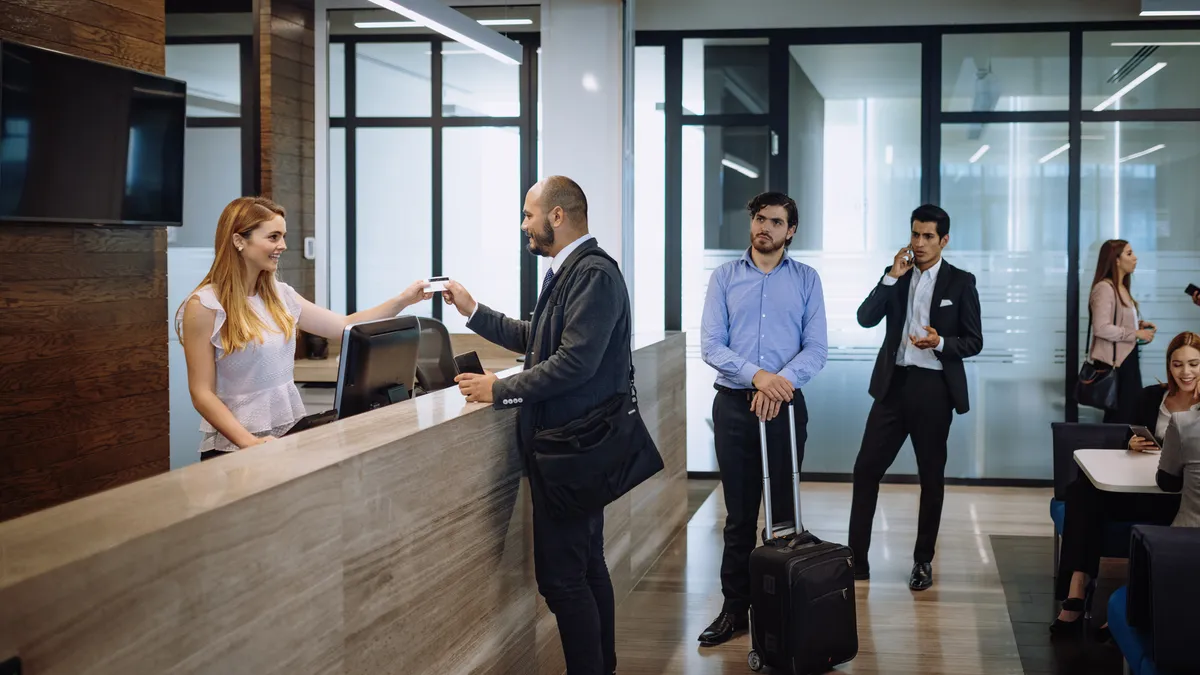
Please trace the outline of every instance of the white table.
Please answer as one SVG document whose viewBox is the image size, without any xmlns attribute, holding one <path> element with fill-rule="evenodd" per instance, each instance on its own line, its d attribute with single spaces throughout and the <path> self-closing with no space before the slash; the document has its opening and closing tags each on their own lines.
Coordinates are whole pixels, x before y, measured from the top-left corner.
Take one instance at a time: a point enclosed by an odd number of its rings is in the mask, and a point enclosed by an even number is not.
<svg viewBox="0 0 1200 675">
<path fill-rule="evenodd" d="M 1160 452 L 1144 453 L 1113 449 L 1080 449 L 1073 453 L 1075 461 L 1095 486 L 1103 491 L 1130 493 L 1147 493 L 1166 494 L 1156 485 L 1155 476 L 1158 468 Z"/>
</svg>

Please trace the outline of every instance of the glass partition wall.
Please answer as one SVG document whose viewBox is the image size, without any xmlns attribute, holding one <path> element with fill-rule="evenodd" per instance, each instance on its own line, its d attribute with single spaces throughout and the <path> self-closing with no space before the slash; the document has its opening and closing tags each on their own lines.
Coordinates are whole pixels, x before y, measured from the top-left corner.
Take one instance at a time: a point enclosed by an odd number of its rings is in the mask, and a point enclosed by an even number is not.
<svg viewBox="0 0 1200 675">
<path fill-rule="evenodd" d="M 329 55 L 330 165 L 330 212 L 335 232 L 346 233 L 331 240 L 330 260 L 340 261 L 331 271 L 331 304 L 339 311 L 351 312 L 381 303 L 418 278 L 449 274 L 471 288 L 487 288 L 488 304 L 512 316 L 532 313 L 535 291 L 536 260 L 524 254 L 520 227 L 524 190 L 536 181 L 535 101 L 537 65 L 537 34 L 511 35 L 526 47 L 522 65 L 505 65 L 475 50 L 432 34 L 395 31 L 380 35 L 352 33 L 332 36 Z M 437 295 L 433 302 L 416 305 L 412 313 L 441 319 L 452 333 L 465 332 L 465 319 L 443 307 Z M 362 17 L 337 15 L 336 27 L 354 20 L 363 28 Z"/>
<path fill-rule="evenodd" d="M 636 157 L 649 156 L 636 169 L 661 180 L 663 201 L 637 194 L 636 233 L 663 256 L 661 318 L 638 317 L 641 324 L 688 332 L 689 472 L 716 472 L 711 426 L 714 372 L 700 360 L 698 329 L 706 286 L 712 269 L 741 255 L 748 244 L 747 200 L 765 189 L 785 191 L 797 201 L 801 222 L 789 255 L 817 269 L 823 278 L 829 326 L 829 365 L 805 390 L 811 417 L 804 472 L 812 477 L 849 478 L 871 401 L 866 389 L 884 330 L 859 328 L 855 311 L 908 236 L 909 212 L 924 201 L 941 204 L 952 216 L 947 261 L 976 275 L 986 347 L 966 364 L 973 410 L 952 423 L 947 477 L 968 482 L 1040 483 L 1052 478 L 1050 422 L 1092 419 L 1072 398 L 1087 320 L 1086 301 L 1100 242 L 1115 237 L 1131 240 L 1141 260 L 1133 284 L 1144 315 L 1159 325 L 1159 339 L 1141 350 L 1145 383 L 1165 379 L 1165 345 L 1179 330 L 1200 329 L 1200 312 L 1181 289 L 1200 278 L 1200 190 L 1200 98 L 1187 82 L 1200 56 L 1200 22 L 1142 22 L 1127 24 L 845 29 L 638 34 Z M 916 474 L 912 452 L 902 451 L 892 473 Z"/>
</svg>

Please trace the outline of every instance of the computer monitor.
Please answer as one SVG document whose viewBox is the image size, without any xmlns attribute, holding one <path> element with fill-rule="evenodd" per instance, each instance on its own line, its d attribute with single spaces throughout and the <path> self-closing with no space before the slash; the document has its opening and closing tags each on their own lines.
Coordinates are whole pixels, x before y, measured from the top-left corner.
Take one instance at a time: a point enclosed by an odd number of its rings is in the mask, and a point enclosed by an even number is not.
<svg viewBox="0 0 1200 675">
<path fill-rule="evenodd" d="M 413 397 L 421 333 L 420 323 L 415 316 L 404 316 L 352 324 L 344 330 L 335 398 L 335 407 L 339 420 Z"/>
</svg>

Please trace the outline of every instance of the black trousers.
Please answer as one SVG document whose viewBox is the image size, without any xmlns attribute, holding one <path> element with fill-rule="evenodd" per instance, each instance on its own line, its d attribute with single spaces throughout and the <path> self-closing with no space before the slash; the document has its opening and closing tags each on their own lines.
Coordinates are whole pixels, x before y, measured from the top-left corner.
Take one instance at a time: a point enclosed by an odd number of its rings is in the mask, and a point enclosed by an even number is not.
<svg viewBox="0 0 1200 675">
<path fill-rule="evenodd" d="M 539 590 L 556 619 L 567 668 L 567 675 L 610 675 L 616 671 L 614 591 L 604 557 L 604 517 L 602 509 L 589 514 L 563 519 L 552 518 L 539 507 L 540 499 L 534 487 L 533 516 L 533 532 L 535 575 Z"/>
<path fill-rule="evenodd" d="M 1179 508 L 1181 499 L 1178 494 L 1149 494 L 1109 492 L 1100 490 L 1082 473 L 1067 489 L 1066 508 L 1060 553 L 1059 570 L 1056 581 L 1056 595 L 1059 600 L 1067 599 L 1071 575 L 1078 570 L 1093 578 L 1097 577 L 1107 525 L 1116 522 L 1131 522 L 1162 525 L 1170 525 Z"/>
<path fill-rule="evenodd" d="M 758 517 L 762 494 L 762 464 L 759 420 L 749 407 L 753 392 L 719 392 L 713 402 L 713 420 L 716 452 L 722 483 L 727 513 L 724 531 L 724 549 L 721 568 L 721 578 L 724 601 L 723 611 L 745 615 L 750 609 L 751 587 L 748 558 L 758 542 Z M 790 436 L 787 429 L 788 410 L 782 405 L 779 416 L 767 423 L 768 458 L 770 467 L 773 520 L 779 522 L 794 519 L 791 481 Z M 795 407 L 797 450 L 797 465 L 802 464 L 808 416 L 803 394 L 797 389 L 792 403 Z"/>
<path fill-rule="evenodd" d="M 947 440 L 953 416 L 953 407 L 942 371 L 897 366 L 885 398 L 874 402 L 868 416 L 862 442 L 853 472 L 853 493 L 849 532 L 849 545 L 854 553 L 856 567 L 869 570 L 868 553 L 881 480 L 896 458 L 906 439 L 911 438 L 916 457 L 921 488 L 917 536 L 914 551 L 914 562 L 924 563 L 933 561 L 944 498 L 944 472 L 947 459 Z"/>
<path fill-rule="evenodd" d="M 1106 411 L 1103 418 L 1104 423 L 1119 423 L 1130 424 L 1137 423 L 1137 411 L 1142 393 L 1142 380 L 1140 372 L 1140 361 L 1139 348 L 1135 346 L 1133 350 L 1117 370 L 1117 410 Z"/>
</svg>

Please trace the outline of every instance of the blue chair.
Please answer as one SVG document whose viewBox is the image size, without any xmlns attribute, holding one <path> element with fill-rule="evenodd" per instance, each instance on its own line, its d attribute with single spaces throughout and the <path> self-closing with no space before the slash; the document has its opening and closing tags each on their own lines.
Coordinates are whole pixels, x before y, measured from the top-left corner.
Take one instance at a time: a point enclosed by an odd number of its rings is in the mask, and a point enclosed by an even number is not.
<svg viewBox="0 0 1200 675">
<path fill-rule="evenodd" d="M 1080 449 L 1123 449 L 1128 446 L 1129 426 L 1122 424 L 1082 423 L 1066 423 L 1052 423 L 1053 449 L 1054 496 L 1050 502 L 1050 515 L 1055 528 L 1054 572 L 1057 576 L 1061 539 L 1065 521 L 1067 488 L 1079 475 L 1080 471 L 1073 457 L 1074 451 Z M 1103 557 L 1128 558 L 1131 523 L 1113 523 L 1107 527 L 1102 550 Z"/>
<path fill-rule="evenodd" d="M 1127 672 L 1131 675 L 1158 675 L 1158 671 L 1151 657 L 1151 646 L 1148 638 L 1129 625 L 1127 611 L 1127 586 L 1122 586 L 1111 595 L 1108 602 L 1108 622 L 1111 635 L 1127 664 Z"/>
</svg>

